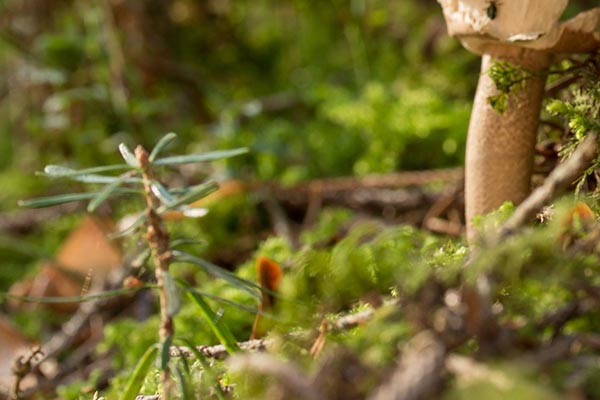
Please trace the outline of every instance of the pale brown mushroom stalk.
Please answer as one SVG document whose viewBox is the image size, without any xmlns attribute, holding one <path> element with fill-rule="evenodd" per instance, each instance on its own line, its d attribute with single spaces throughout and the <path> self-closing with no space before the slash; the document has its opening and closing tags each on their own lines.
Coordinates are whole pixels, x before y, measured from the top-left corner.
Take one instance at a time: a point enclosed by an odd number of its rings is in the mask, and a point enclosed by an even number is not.
<svg viewBox="0 0 600 400">
<path fill-rule="evenodd" d="M 550 64 L 566 54 L 590 52 L 600 48 L 600 7 L 584 12 L 565 22 L 558 22 L 569 0 L 438 0 L 442 7 L 450 35 L 458 38 L 465 48 L 482 56 L 481 70 L 470 121 L 467 141 L 465 171 L 465 197 L 467 228 L 467 238 L 472 241 L 477 234 L 472 224 L 473 217 L 491 212 L 508 200 L 518 205 L 530 192 L 532 168 L 540 112 L 546 79 L 545 72 Z M 505 61 L 530 72 L 523 86 L 509 93 L 506 111 L 500 113 L 492 108 L 489 99 L 500 93 L 487 72 L 494 61 Z"/>
</svg>

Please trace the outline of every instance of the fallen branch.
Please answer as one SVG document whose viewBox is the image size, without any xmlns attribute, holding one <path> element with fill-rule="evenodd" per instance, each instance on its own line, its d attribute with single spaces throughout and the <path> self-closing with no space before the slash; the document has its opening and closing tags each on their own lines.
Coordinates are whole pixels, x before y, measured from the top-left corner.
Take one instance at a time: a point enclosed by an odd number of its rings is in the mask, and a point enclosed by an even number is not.
<svg viewBox="0 0 600 400">
<path fill-rule="evenodd" d="M 327 322 L 327 330 L 335 332 L 340 331 L 349 330 L 366 323 L 374 316 L 374 309 L 370 308 L 357 313 L 344 316 L 332 322 Z M 243 351 L 254 352 L 268 350 L 275 342 L 270 339 L 252 339 L 247 341 L 238 343 L 239 348 Z M 208 358 L 223 359 L 227 357 L 228 353 L 223 345 L 219 344 L 214 346 L 202 345 L 196 347 L 196 350 Z M 170 357 L 182 357 L 189 358 L 194 357 L 194 352 L 185 346 L 170 346 Z M 299 337 L 306 336 L 309 332 L 298 332 L 289 336 Z M 395 304 L 393 301 L 389 304 Z"/>
<path fill-rule="evenodd" d="M 35 360 L 37 356 L 43 354 L 40 347 L 38 346 L 33 348 L 28 355 L 19 356 L 13 363 L 12 370 L 15 377 L 11 395 L 15 399 L 22 399 L 21 387 L 21 383 L 26 376 L 32 371 Z"/>
<path fill-rule="evenodd" d="M 241 351 L 254 352 L 267 350 L 271 346 L 273 345 L 273 340 L 269 339 L 254 339 L 244 342 L 237 343 Z M 210 346 L 206 345 L 197 346 L 195 349 L 207 358 L 222 359 L 227 358 L 228 353 L 223 345 L 219 344 L 219 345 Z M 170 346 L 170 357 L 183 357 L 188 358 L 195 357 L 194 352 L 189 348 L 185 346 Z"/>
<path fill-rule="evenodd" d="M 381 215 L 386 219 L 417 225 L 422 225 L 425 216 L 433 205 L 437 203 L 442 194 L 439 187 L 432 187 L 433 184 L 440 183 L 462 187 L 461 183 L 464 173 L 461 168 L 419 171 L 407 171 L 381 175 L 372 175 L 364 177 L 341 177 L 310 180 L 293 186 L 285 186 L 275 183 L 258 183 L 249 187 L 248 191 L 260 191 L 267 192 L 285 208 L 289 215 L 304 212 L 305 218 L 304 226 L 309 226 L 314 220 L 319 209 L 323 206 L 337 206 L 350 208 L 372 214 Z"/>
<path fill-rule="evenodd" d="M 231 358 L 228 363 L 231 371 L 251 372 L 253 374 L 265 375 L 276 380 L 285 389 L 285 393 L 296 395 L 299 399 L 314 400 L 322 399 L 321 395 L 313 386 L 310 380 L 294 365 L 288 362 L 283 362 L 271 355 L 262 353 L 256 353 L 254 354 L 236 355 Z"/>
<path fill-rule="evenodd" d="M 517 208 L 513 214 L 501 227 L 499 231 L 499 240 L 511 235 L 528 222 L 534 218 L 541 208 L 571 185 L 576 178 L 586 169 L 597 155 L 597 135 L 595 134 L 589 134 L 586 138 L 566 161 L 555 168 L 542 185 L 534 190 L 529 197 L 524 200 Z"/>
<path fill-rule="evenodd" d="M 397 188 L 411 186 L 422 186 L 438 182 L 450 183 L 453 182 L 458 182 L 463 179 L 464 173 L 463 168 L 454 168 L 450 169 L 439 169 L 419 171 L 407 171 L 378 175 L 370 175 L 363 177 L 344 177 L 317 179 L 295 185 L 289 189 L 298 192 L 315 192 L 328 193 L 354 190 L 358 188 L 369 189 L 374 189 Z"/>
<path fill-rule="evenodd" d="M 372 307 L 357 313 L 344 316 L 332 322 L 329 322 L 327 329 L 330 331 L 342 331 L 352 329 L 358 326 L 363 325 L 369 321 L 373 316 L 375 311 Z M 388 304 L 398 304 L 398 302 L 391 302 Z"/>
<path fill-rule="evenodd" d="M 117 310 L 121 310 L 125 303 L 129 297 L 121 295 L 107 298 L 101 297 L 95 300 L 81 303 L 77 311 L 67 322 L 62 325 L 61 330 L 56 333 L 45 343 L 41 347 L 43 354 L 35 359 L 31 369 L 34 371 L 41 369 L 41 366 L 45 361 L 58 358 L 62 353 L 71 348 L 74 342 L 83 335 L 89 335 L 91 319 L 100 317 L 104 319 L 108 318 Z M 23 397 L 28 398 L 39 392 L 55 386 L 54 383 L 61 380 L 65 375 L 73 370 L 74 365 L 68 359 L 61 364 L 61 368 L 53 376 L 45 377 L 34 386 L 23 391 Z M 86 347 L 79 353 L 75 353 L 75 361 L 84 359 L 86 355 L 93 353 L 95 346 L 91 345 Z M 118 287 L 123 280 L 124 272 L 116 276 L 107 284 L 109 288 Z"/>
<path fill-rule="evenodd" d="M 438 197 L 434 195 L 424 196 L 423 191 L 414 188 L 441 182 L 448 184 L 459 184 L 465 174 L 461 168 L 421 171 L 406 171 L 394 173 L 361 177 L 340 177 L 310 180 L 293 186 L 283 186 L 274 182 L 259 182 L 250 185 L 244 189 L 244 185 L 234 193 L 244 190 L 252 192 L 268 192 L 277 202 L 290 204 L 296 207 L 302 206 L 307 207 L 311 202 L 315 203 L 315 199 L 319 199 L 318 203 L 334 204 L 344 206 L 380 208 L 386 206 L 392 206 L 403 210 L 434 203 Z M 83 203 L 77 202 L 51 207 L 46 209 L 22 210 L 16 212 L 0 214 L 0 232 L 21 234 L 30 232 L 49 220 L 84 209 Z"/>
<path fill-rule="evenodd" d="M 511 387 L 512 382 L 510 377 L 501 371 L 491 368 L 487 365 L 465 356 L 454 354 L 452 354 L 447 357 L 445 364 L 447 371 L 454 375 L 458 381 L 465 384 L 474 382 L 483 381 L 494 386 L 499 389 L 505 390 Z"/>
<path fill-rule="evenodd" d="M 436 336 L 428 331 L 423 331 L 415 336 L 409 343 L 401 358 L 397 368 L 387 383 L 381 386 L 370 396 L 368 400 L 417 400 L 430 398 L 440 389 L 442 381 L 441 377 L 444 367 L 446 355 L 446 349 Z"/>
<path fill-rule="evenodd" d="M 285 212 L 277 200 L 270 195 L 270 193 L 264 193 L 264 199 L 265 208 L 271 219 L 271 224 L 276 235 L 286 239 L 289 245 L 293 248 L 298 248 L 298 240 L 297 235 L 292 228 L 289 220 Z"/>
</svg>

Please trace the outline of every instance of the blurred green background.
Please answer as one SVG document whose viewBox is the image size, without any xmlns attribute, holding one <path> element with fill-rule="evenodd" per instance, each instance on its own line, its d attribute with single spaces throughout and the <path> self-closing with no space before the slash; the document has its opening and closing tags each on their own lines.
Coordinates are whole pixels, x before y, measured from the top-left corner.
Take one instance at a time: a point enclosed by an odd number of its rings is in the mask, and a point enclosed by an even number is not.
<svg viewBox="0 0 600 400">
<path fill-rule="evenodd" d="M 5 210 L 14 209 L 16 199 L 49 191 L 48 183 L 32 175 L 49 162 L 88 167 L 117 160 L 116 144 L 123 141 L 131 145 L 142 143 L 149 147 L 164 133 L 172 130 L 181 136 L 176 151 L 183 152 L 250 146 L 250 155 L 230 163 L 225 172 L 245 179 L 279 179 L 290 183 L 309 178 L 461 165 L 471 100 L 478 75 L 478 60 L 447 35 L 440 9 L 435 1 L 334 0 L 324 1 L 284 0 L 211 0 L 87 1 L 7 0 L 0 2 L 0 185 L 0 206 Z"/>
<path fill-rule="evenodd" d="M 461 164 L 471 102 L 479 71 L 479 60 L 447 35 L 440 7 L 435 0 L 335 0 L 319 1 L 297 0 L 0 0 L 0 208 L 11 211 L 19 198 L 48 191 L 48 184 L 32 176 L 47 163 L 66 163 L 76 166 L 102 165 L 117 159 L 116 145 L 121 142 L 151 146 L 164 132 L 173 131 L 180 135 L 177 152 L 250 146 L 251 154 L 228 165 L 227 173 L 246 179 L 281 179 L 288 183 L 316 177 L 434 168 Z M 572 1 L 565 15 L 596 5 L 595 0 Z"/>
</svg>

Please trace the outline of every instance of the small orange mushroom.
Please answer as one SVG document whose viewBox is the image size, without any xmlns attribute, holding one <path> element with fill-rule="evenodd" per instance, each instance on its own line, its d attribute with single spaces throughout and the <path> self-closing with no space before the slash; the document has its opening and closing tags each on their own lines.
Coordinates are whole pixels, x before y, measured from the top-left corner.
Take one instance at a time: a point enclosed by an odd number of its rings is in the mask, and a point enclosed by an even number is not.
<svg viewBox="0 0 600 400">
<path fill-rule="evenodd" d="M 259 313 L 257 313 L 254 323 L 250 339 L 258 339 L 264 335 L 262 323 L 261 314 L 270 310 L 273 308 L 275 301 L 275 297 L 274 292 L 276 292 L 282 279 L 282 270 L 279 264 L 272 260 L 264 256 L 260 256 L 257 260 L 256 266 L 257 268 L 257 276 L 259 284 L 262 290 L 261 295 L 261 300 L 259 306 Z"/>
</svg>

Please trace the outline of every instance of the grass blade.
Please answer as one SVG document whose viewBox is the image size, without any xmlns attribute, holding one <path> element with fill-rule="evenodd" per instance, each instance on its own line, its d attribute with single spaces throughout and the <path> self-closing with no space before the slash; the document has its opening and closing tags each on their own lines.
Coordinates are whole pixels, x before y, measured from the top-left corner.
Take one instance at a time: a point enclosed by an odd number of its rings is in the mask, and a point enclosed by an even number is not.
<svg viewBox="0 0 600 400">
<path fill-rule="evenodd" d="M 258 308 L 246 305 L 247 304 L 240 303 L 218 296 L 211 293 L 194 288 L 189 287 L 185 287 L 184 289 L 187 293 L 187 291 L 191 291 L 196 293 L 204 297 L 244 311 L 246 311 L 252 314 L 260 313 L 266 315 L 266 313 L 262 313 Z"/>
<path fill-rule="evenodd" d="M 260 286 L 259 286 L 253 282 L 243 279 L 203 259 L 181 251 L 179 250 L 174 250 L 173 254 L 175 261 L 189 263 L 198 266 L 204 270 L 209 274 L 213 276 L 224 280 L 237 288 L 245 291 L 257 298 L 259 297 Z"/>
<path fill-rule="evenodd" d="M 190 392 L 190 388 L 184 375 L 180 368 L 175 368 L 175 375 L 177 383 L 179 387 L 181 399 L 183 400 L 187 400 L 191 399 Z"/>
<path fill-rule="evenodd" d="M 173 346 L 175 347 L 169 350 L 174 352 L 177 353 L 178 359 L 177 361 L 182 365 L 183 370 L 189 378 L 191 372 L 190 361 L 182 352 L 180 347 L 177 346 Z"/>
<path fill-rule="evenodd" d="M 134 400 L 138 394 L 140 389 L 149 370 L 152 365 L 157 353 L 158 349 L 156 345 L 153 345 L 149 348 L 148 348 L 138 363 L 132 375 L 127 383 L 126 388 L 122 395 L 120 396 L 119 400 Z"/>
<path fill-rule="evenodd" d="M 221 319 L 219 319 L 215 313 L 199 294 L 192 292 L 188 292 L 188 296 L 199 308 L 204 319 L 229 354 L 233 354 L 238 351 L 237 343 L 231 332 Z"/>
<path fill-rule="evenodd" d="M 238 149 L 218 151 L 197 154 L 173 156 L 159 159 L 153 162 L 154 165 L 174 165 L 192 163 L 198 163 L 211 161 L 228 158 L 244 154 L 248 152 L 248 148 L 238 148 Z"/>
<path fill-rule="evenodd" d="M 225 400 L 225 394 L 219 382 L 218 378 L 204 356 L 196 347 L 191 341 L 187 339 L 183 339 L 183 341 L 188 347 L 202 366 L 204 372 L 207 376 L 210 381 L 212 381 L 215 392 L 215 394 L 219 400 Z"/>
<path fill-rule="evenodd" d="M 149 156 L 149 162 L 153 162 L 161 151 L 173 141 L 177 136 L 175 133 L 171 132 L 163 136 L 158 142 L 152 150 Z"/>
</svg>

